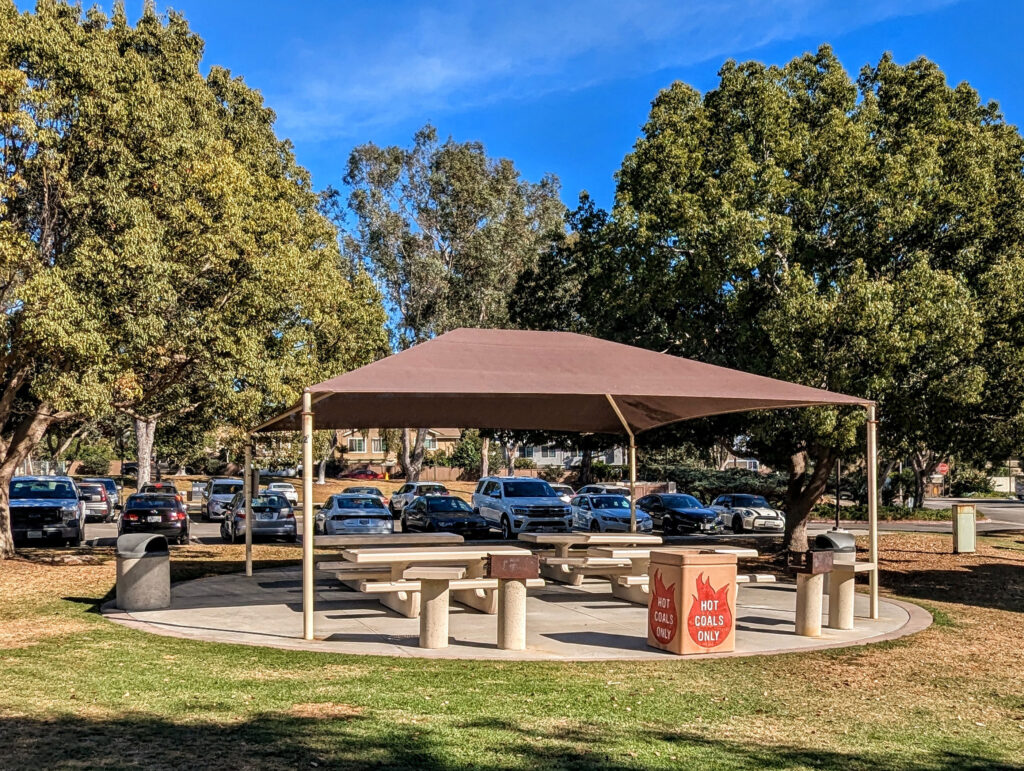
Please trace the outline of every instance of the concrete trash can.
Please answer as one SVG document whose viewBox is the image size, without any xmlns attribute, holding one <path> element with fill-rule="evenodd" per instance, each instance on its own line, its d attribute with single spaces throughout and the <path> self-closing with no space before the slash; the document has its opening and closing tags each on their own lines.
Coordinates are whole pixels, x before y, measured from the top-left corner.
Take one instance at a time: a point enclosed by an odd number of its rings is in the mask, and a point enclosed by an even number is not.
<svg viewBox="0 0 1024 771">
<path fill-rule="evenodd" d="M 120 610 L 131 611 L 151 610 L 169 607 L 171 598 L 168 541 L 162 534 L 124 534 L 117 539 L 116 552 L 116 605 Z"/>
<path fill-rule="evenodd" d="M 952 504 L 953 553 L 957 554 L 964 553 L 974 553 L 976 549 L 976 504 Z"/>
<path fill-rule="evenodd" d="M 651 551 L 649 568 L 648 645 L 677 654 L 690 654 L 733 651 L 735 644 L 735 627 L 737 558 L 735 554 L 702 553 L 691 550 L 660 549 Z"/>
</svg>

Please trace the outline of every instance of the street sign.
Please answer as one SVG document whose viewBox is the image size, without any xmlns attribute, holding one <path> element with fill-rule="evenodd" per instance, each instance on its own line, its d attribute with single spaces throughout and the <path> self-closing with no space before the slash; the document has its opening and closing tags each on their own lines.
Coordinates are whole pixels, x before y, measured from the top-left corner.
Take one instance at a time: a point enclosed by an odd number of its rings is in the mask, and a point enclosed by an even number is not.
<svg viewBox="0 0 1024 771">
<path fill-rule="evenodd" d="M 949 470 L 949 464 L 945 462 L 942 462 L 937 465 L 936 469 L 937 473 L 944 475 L 948 474 Z"/>
</svg>

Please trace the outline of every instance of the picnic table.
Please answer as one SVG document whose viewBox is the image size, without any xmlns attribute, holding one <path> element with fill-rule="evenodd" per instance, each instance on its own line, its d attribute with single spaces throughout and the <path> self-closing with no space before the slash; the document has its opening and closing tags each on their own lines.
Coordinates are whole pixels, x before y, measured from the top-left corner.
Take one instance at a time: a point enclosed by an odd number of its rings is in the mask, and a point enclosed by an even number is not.
<svg viewBox="0 0 1024 771">
<path fill-rule="evenodd" d="M 479 546 L 455 545 L 453 546 L 389 547 L 349 548 L 340 552 L 344 562 L 356 569 L 344 573 L 346 578 L 359 577 L 358 589 L 363 592 L 380 595 L 381 603 L 410 618 L 419 617 L 421 606 L 421 587 L 419 582 L 406 577 L 406 572 L 414 567 L 431 566 L 461 566 L 465 568 L 465 577 L 450 580 L 452 600 L 489 614 L 497 613 L 499 580 L 484 577 L 488 560 L 495 555 L 532 557 L 530 550 L 511 546 Z M 526 584 L 534 586 L 544 583 L 536 579 Z"/>
<path fill-rule="evenodd" d="M 521 541 L 550 547 L 548 551 L 541 553 L 541 575 L 551 580 L 576 586 L 581 585 L 584 575 L 593 574 L 603 568 L 621 567 L 621 561 L 591 554 L 592 547 L 605 546 L 660 546 L 663 538 L 651 534 L 631 533 L 522 533 L 518 536 Z M 586 548 L 588 552 L 575 556 L 570 553 L 572 549 Z"/>
<path fill-rule="evenodd" d="M 647 605 L 649 596 L 649 581 L 648 572 L 652 548 L 626 548 L 610 546 L 593 546 L 589 551 L 601 557 L 619 562 L 621 566 L 608 569 L 607 576 L 611 583 L 612 593 L 615 597 L 639 604 Z M 737 558 L 758 556 L 758 551 L 752 548 L 704 545 L 695 544 L 681 546 L 663 547 L 672 551 L 690 551 L 703 553 L 734 554 Z M 774 582 L 774 577 L 767 575 L 751 574 L 737 576 L 737 583 L 761 582 Z"/>
<path fill-rule="evenodd" d="M 390 547 L 395 546 L 432 546 L 450 544 L 461 544 L 465 542 L 463 536 L 453 533 L 394 533 L 390 534 L 377 534 L 319 535 L 314 537 L 314 544 L 316 548 L 333 547 L 342 547 L 346 548 L 378 546 Z"/>
</svg>

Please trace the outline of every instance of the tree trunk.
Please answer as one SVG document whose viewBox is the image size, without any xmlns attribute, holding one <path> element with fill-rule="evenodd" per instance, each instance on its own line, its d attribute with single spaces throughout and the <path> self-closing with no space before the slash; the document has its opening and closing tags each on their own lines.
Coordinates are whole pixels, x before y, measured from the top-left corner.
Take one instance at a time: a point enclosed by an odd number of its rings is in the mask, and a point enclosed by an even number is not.
<svg viewBox="0 0 1024 771">
<path fill-rule="evenodd" d="M 580 487 L 584 486 L 591 483 L 592 467 L 592 453 L 590 449 L 583 449 L 581 456 L 581 461 L 579 477 L 579 483 Z"/>
<path fill-rule="evenodd" d="M 504 449 L 507 463 L 508 476 L 515 476 L 515 462 L 518 452 L 518 444 L 513 442 L 509 442 L 504 445 Z"/>
<path fill-rule="evenodd" d="M 489 465 L 490 443 L 490 437 L 483 437 L 481 441 L 481 459 L 480 474 L 481 478 L 489 476 Z"/>
<path fill-rule="evenodd" d="M 420 428 L 416 430 L 416 437 L 410 446 L 411 429 L 403 429 L 402 440 L 402 463 L 405 476 L 407 482 L 418 481 L 423 466 L 424 454 L 424 444 L 428 429 Z"/>
<path fill-rule="evenodd" d="M 790 458 L 790 475 L 787 489 L 786 512 L 786 522 L 783 547 L 787 550 L 804 551 L 808 550 L 807 524 L 812 508 L 825 491 L 832 473 L 836 456 L 832 448 L 817 448 L 812 459 L 806 451 L 795 452 Z M 808 472 L 809 459 L 814 461 L 813 470 Z"/>
<path fill-rule="evenodd" d="M 938 464 L 938 458 L 930 451 L 911 453 L 911 463 L 914 474 L 914 509 L 923 508 L 923 500 L 925 493 L 925 481 L 934 471 Z"/>
<path fill-rule="evenodd" d="M 153 446 L 157 416 L 136 417 L 134 420 L 137 450 L 137 480 L 136 489 L 141 490 L 144 485 L 151 481 L 151 470 L 153 459 Z"/>
</svg>

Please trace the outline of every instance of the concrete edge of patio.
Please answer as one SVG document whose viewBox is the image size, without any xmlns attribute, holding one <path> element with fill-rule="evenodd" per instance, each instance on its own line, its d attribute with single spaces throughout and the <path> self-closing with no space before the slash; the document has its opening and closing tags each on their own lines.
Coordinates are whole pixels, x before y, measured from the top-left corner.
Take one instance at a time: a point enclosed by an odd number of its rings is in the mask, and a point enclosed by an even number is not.
<svg viewBox="0 0 1024 771">
<path fill-rule="evenodd" d="M 102 605 L 101 612 L 109 620 L 133 629 L 163 636 L 205 642 L 271 647 L 281 649 L 350 655 L 463 660 L 530 661 L 671 660 L 678 657 L 648 648 L 639 650 L 606 646 L 605 650 L 614 649 L 615 653 L 593 650 L 594 646 L 579 642 L 577 655 L 570 650 L 554 654 L 531 648 L 518 652 L 501 650 L 481 645 L 480 641 L 458 640 L 451 647 L 435 650 L 417 648 L 414 636 L 407 630 L 390 634 L 374 632 L 379 639 L 373 649 L 361 649 L 333 637 L 306 642 L 299 637 L 266 631 L 213 628 L 183 624 L 180 617 L 174 620 L 159 620 L 159 610 L 136 614 L 118 610 L 112 601 Z M 899 626 L 886 629 L 877 634 L 837 640 L 826 635 L 819 639 L 801 638 L 799 647 L 793 647 L 791 634 L 786 638 L 791 644 L 784 646 L 761 645 L 755 650 L 737 650 L 732 652 L 700 654 L 684 657 L 690 659 L 740 657 L 808 652 L 879 643 L 906 637 L 926 629 L 933 621 L 931 614 L 920 605 L 884 596 L 881 601 L 891 611 L 901 611 L 907 618 Z M 174 584 L 176 588 L 216 580 L 222 581 L 243 579 L 242 574 L 228 574 Z M 369 637 L 367 628 L 358 621 L 352 621 L 352 637 Z M 269 579 L 283 569 L 276 568 L 257 572 Z M 623 631 L 621 625 L 610 624 L 606 632 L 612 634 Z M 357 604 L 361 599 L 357 593 L 346 599 Z M 483 620 L 494 617 L 468 614 Z M 407 626 L 416 620 L 401 619 Z M 860 599 L 866 602 L 866 595 L 858 593 Z M 601 601 L 596 595 L 587 601 Z M 462 614 L 456 609 L 453 619 Z"/>
</svg>

